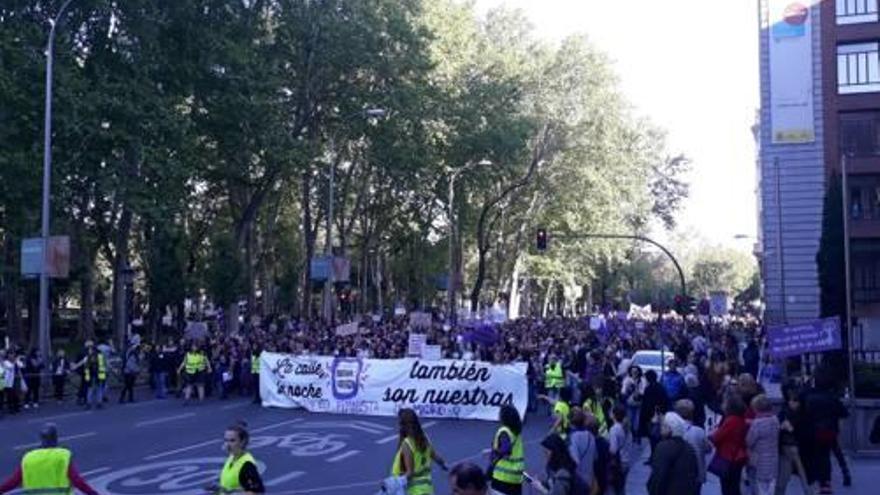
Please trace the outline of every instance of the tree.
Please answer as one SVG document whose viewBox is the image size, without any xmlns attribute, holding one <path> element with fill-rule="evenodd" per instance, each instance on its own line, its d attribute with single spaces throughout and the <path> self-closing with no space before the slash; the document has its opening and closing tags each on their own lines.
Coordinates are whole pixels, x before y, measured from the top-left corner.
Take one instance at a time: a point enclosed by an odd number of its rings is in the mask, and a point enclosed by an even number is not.
<svg viewBox="0 0 880 495">
<path fill-rule="evenodd" d="M 719 246 L 706 245 L 702 247 L 687 260 L 686 264 L 690 265 L 690 293 L 698 297 L 705 296 L 714 291 L 723 291 L 735 297 L 741 292 L 747 289 L 752 282 L 757 268 L 754 260 L 749 254 Z"/>
<path fill-rule="evenodd" d="M 842 182 L 839 174 L 834 174 L 829 179 L 823 204 L 822 230 L 819 249 L 816 258 L 820 291 L 820 309 L 822 317 L 841 316 L 841 321 L 846 322 L 846 297 L 845 264 L 842 200 Z"/>
</svg>

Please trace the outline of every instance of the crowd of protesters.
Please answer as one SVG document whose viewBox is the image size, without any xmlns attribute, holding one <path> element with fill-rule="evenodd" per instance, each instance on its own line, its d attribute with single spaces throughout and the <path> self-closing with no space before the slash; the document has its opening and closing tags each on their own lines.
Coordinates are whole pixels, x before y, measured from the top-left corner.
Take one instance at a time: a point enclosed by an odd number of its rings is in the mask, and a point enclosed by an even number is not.
<svg viewBox="0 0 880 495">
<path fill-rule="evenodd" d="M 435 317 L 432 324 L 416 331 L 426 334 L 427 342 L 440 347 L 442 358 L 486 361 L 500 364 L 517 361 L 528 362 L 529 411 L 543 411 L 541 398 L 549 402 L 546 412 L 555 416 L 553 432 L 566 445 L 580 481 L 604 493 L 625 493 L 627 471 L 637 462 L 642 442 L 651 448 L 649 494 L 698 493 L 709 472 L 719 477 L 724 495 L 740 494 L 743 482 L 756 494 L 782 494 L 794 475 L 806 494 L 814 483 L 824 493 L 830 493 L 831 455 L 838 455 L 847 485 L 851 480 L 837 440 L 838 423 L 846 414 L 829 373 L 818 372 L 812 380 L 784 384 L 782 409 L 775 413 L 757 378 L 779 373 L 773 366 L 761 362 L 761 324 L 751 317 L 722 319 L 667 317 L 644 321 L 609 312 L 591 317 L 522 318 L 498 324 L 470 323 L 450 325 Z M 37 351 L 0 350 L 0 411 L 11 413 L 40 406 L 41 376 L 51 375 L 54 400 L 64 401 L 68 383 L 74 385 L 77 404 L 95 409 L 114 399 L 120 403 L 136 401 L 138 379 L 147 382 L 154 398 L 181 397 L 185 403 L 210 397 L 246 396 L 259 402 L 259 354 L 266 351 L 305 355 L 326 355 L 385 359 L 406 357 L 411 326 L 406 316 L 364 320 L 354 335 L 339 336 L 335 325 L 284 318 L 243 325 L 240 331 L 227 336 L 220 317 L 204 323 L 198 336 L 189 332 L 157 342 L 143 342 L 136 333 L 118 353 L 109 342 L 87 342 L 72 359 L 61 350 L 49 361 Z M 636 351 L 665 349 L 672 357 L 659 373 L 630 364 Z M 110 397 L 106 385 L 112 375 L 121 386 L 118 396 Z M 548 449 L 558 448 L 556 440 L 548 440 Z"/>
</svg>

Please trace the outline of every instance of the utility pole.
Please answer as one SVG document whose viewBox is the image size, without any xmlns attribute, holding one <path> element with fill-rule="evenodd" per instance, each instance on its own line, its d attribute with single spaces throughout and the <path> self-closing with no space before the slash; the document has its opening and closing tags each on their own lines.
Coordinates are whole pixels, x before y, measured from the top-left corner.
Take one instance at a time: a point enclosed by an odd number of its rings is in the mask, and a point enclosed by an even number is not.
<svg viewBox="0 0 880 495">
<path fill-rule="evenodd" d="M 39 303 L 39 347 L 44 359 L 51 359 L 51 320 L 49 312 L 49 279 L 47 271 L 48 259 L 48 248 L 50 232 L 50 207 L 52 154 L 51 156 L 52 140 L 52 107 L 54 56 L 54 43 L 57 25 L 72 0 L 66 0 L 51 21 L 46 52 L 46 74 L 44 112 L 44 149 L 41 220 L 42 252 L 42 264 L 40 272 Z"/>
</svg>

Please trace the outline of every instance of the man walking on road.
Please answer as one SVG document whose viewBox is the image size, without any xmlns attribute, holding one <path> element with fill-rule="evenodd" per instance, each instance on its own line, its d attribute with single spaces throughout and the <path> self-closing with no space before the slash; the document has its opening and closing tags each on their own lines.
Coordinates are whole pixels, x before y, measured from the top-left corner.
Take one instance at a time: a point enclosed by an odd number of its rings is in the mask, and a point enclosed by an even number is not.
<svg viewBox="0 0 880 495">
<path fill-rule="evenodd" d="M 72 487 L 87 495 L 98 495 L 98 492 L 83 479 L 72 462 L 70 450 L 58 446 L 58 433 L 55 424 L 46 424 L 40 433 L 41 446 L 24 455 L 20 464 L 12 475 L 0 487 L 0 495 L 10 492 L 20 487 L 27 493 L 72 493 Z"/>
</svg>

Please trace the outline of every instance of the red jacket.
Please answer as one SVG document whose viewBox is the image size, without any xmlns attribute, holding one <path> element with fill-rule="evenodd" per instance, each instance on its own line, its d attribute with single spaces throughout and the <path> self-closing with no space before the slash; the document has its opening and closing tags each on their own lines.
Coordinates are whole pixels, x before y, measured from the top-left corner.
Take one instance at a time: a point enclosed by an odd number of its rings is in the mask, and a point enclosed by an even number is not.
<svg viewBox="0 0 880 495">
<path fill-rule="evenodd" d="M 726 416 L 718 428 L 710 437 L 710 439 L 716 449 L 718 456 L 724 459 L 735 463 L 744 464 L 747 459 L 746 438 L 748 427 L 745 419 L 741 416 Z"/>
</svg>

